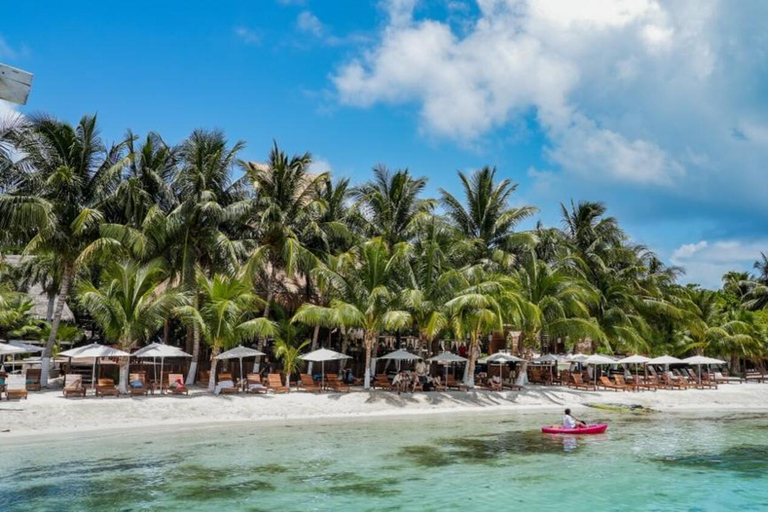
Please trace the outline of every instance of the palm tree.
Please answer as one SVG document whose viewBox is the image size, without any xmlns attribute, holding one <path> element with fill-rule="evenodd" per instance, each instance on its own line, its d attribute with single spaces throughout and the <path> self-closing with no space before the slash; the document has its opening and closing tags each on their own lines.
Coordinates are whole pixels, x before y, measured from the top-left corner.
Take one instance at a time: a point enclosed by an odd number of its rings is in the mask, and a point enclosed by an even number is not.
<svg viewBox="0 0 768 512">
<path fill-rule="evenodd" d="M 398 306 L 398 277 L 406 262 L 407 244 L 399 244 L 391 251 L 382 238 L 375 238 L 365 242 L 348 253 L 332 258 L 330 266 L 319 266 L 314 271 L 316 278 L 327 283 L 333 295 L 329 306 L 302 304 L 292 321 L 314 326 L 337 327 L 346 329 L 357 328 L 362 329 L 365 349 L 365 368 L 364 387 L 369 390 L 372 351 L 379 334 L 386 330 L 403 328 L 411 324 L 412 316 Z"/>
<path fill-rule="evenodd" d="M 178 292 L 163 289 L 168 274 L 161 260 L 155 260 L 143 265 L 128 261 L 109 265 L 102 275 L 103 284 L 98 287 L 90 282 L 84 282 L 78 288 L 79 301 L 92 316 L 108 340 L 118 343 L 121 350 L 129 352 L 141 342 L 146 341 L 162 326 L 165 319 L 176 309 L 189 303 L 188 297 Z M 127 393 L 129 365 L 128 358 L 121 358 L 119 386 L 122 393 Z"/>
<path fill-rule="evenodd" d="M 209 382 L 209 390 L 214 391 L 217 361 L 216 357 L 222 350 L 250 340 L 258 336 L 274 336 L 278 331 L 274 323 L 263 317 L 256 317 L 255 312 L 263 303 L 254 292 L 248 277 L 241 273 L 234 275 L 215 274 L 209 278 L 199 269 L 196 275 L 196 287 L 200 295 L 199 306 L 181 306 L 174 311 L 189 325 L 194 325 L 201 334 L 203 339 L 211 348 L 211 378 Z"/>
<path fill-rule="evenodd" d="M 223 132 L 196 130 L 179 147 L 179 168 L 173 186 L 179 204 L 168 214 L 166 236 L 173 241 L 174 260 L 183 289 L 192 294 L 193 308 L 197 301 L 196 287 L 200 280 L 196 278 L 196 268 L 206 272 L 213 267 L 229 273 L 234 272 L 239 258 L 244 252 L 242 245 L 228 236 L 242 218 L 248 207 L 242 180 L 233 182 L 231 178 L 232 169 L 236 162 L 237 155 L 246 145 L 240 140 L 230 147 Z M 188 385 L 195 382 L 200 349 L 200 338 L 199 323 L 190 323 L 193 355 L 187 380 Z"/>
<path fill-rule="evenodd" d="M 471 263 L 483 261 L 500 263 L 504 266 L 509 266 L 513 259 L 513 252 L 521 246 L 532 245 L 535 239 L 530 233 L 514 233 L 514 228 L 523 220 L 533 215 L 538 209 L 532 206 L 512 207 L 509 200 L 518 186 L 507 179 L 496 182 L 496 168 L 486 167 L 473 172 L 469 178 L 463 172 L 458 172 L 465 196 L 466 205 L 446 190 L 440 189 L 442 203 L 448 216 L 457 228 L 465 243 L 470 246 Z"/>
<path fill-rule="evenodd" d="M 414 232 L 416 222 L 429 214 L 436 204 L 433 200 L 420 199 L 420 195 L 426 186 L 427 178 L 413 178 L 408 169 L 392 172 L 384 166 L 378 166 L 373 169 L 374 179 L 360 186 L 355 192 L 356 199 L 364 221 L 367 234 L 373 237 L 380 237 L 392 248 L 398 243 L 410 240 Z"/>
<path fill-rule="evenodd" d="M 302 349 L 309 345 L 309 340 L 306 340 L 298 345 L 294 345 L 291 341 L 283 338 L 278 338 L 275 342 L 275 354 L 276 358 L 282 361 L 283 370 L 285 374 L 286 383 L 286 387 L 290 388 L 290 377 L 299 367 L 301 363 L 300 357 Z"/>
<path fill-rule="evenodd" d="M 53 254 L 59 266 L 57 274 L 61 276 L 57 302 L 53 314 L 51 333 L 42 356 L 42 384 L 47 385 L 50 359 L 65 302 L 77 270 L 81 262 L 81 254 L 98 235 L 99 226 L 104 217 L 101 207 L 104 200 L 113 190 L 116 181 L 129 159 L 124 153 L 124 142 L 106 149 L 99 136 L 95 116 L 84 116 L 76 126 L 45 116 L 31 117 L 17 144 L 20 151 L 27 155 L 29 170 L 19 178 L 12 190 L 0 195 L 0 231 L 7 230 L 29 240 L 25 249 L 26 254 Z"/>
<path fill-rule="evenodd" d="M 305 245 L 305 232 L 312 229 L 319 233 L 317 222 L 326 205 L 320 198 L 320 194 L 328 179 L 328 173 L 313 175 L 307 171 L 311 161 L 311 154 L 289 157 L 275 143 L 271 151 L 267 165 L 248 163 L 244 165 L 247 180 L 251 183 L 256 196 L 251 202 L 248 224 L 253 233 L 249 237 L 255 241 L 259 248 L 250 258 L 254 274 L 265 273 L 266 294 L 265 317 L 269 317 L 269 310 L 278 286 L 278 273 L 282 272 L 291 279 L 299 269 L 306 273 L 314 264 L 314 257 Z"/>
</svg>

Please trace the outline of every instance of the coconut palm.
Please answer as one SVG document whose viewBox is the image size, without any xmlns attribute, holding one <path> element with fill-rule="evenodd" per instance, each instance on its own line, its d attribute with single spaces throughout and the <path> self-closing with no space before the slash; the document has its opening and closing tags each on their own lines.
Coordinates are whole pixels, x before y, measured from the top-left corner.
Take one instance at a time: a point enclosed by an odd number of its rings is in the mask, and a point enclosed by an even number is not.
<svg viewBox="0 0 768 512">
<path fill-rule="evenodd" d="M 408 169 L 392 172 L 384 166 L 377 166 L 373 168 L 374 179 L 360 186 L 355 192 L 358 207 L 361 213 L 367 235 L 381 238 L 391 247 L 398 243 L 411 240 L 418 220 L 428 215 L 435 206 L 435 201 L 419 198 L 427 183 L 427 178 L 414 178 Z"/>
<path fill-rule="evenodd" d="M 91 315 L 108 340 L 118 344 L 120 349 L 129 352 L 142 342 L 146 341 L 162 326 L 165 319 L 176 309 L 188 304 L 189 300 L 184 294 L 163 288 L 168 275 L 162 260 L 154 260 L 144 265 L 128 261 L 109 265 L 101 275 L 102 286 L 97 286 L 87 281 L 80 284 L 77 291 L 80 303 Z M 120 364 L 119 387 L 122 393 L 127 393 L 129 365 L 128 358 L 122 358 Z"/>
<path fill-rule="evenodd" d="M 462 172 L 458 172 L 465 197 L 465 203 L 444 189 L 440 189 L 442 203 L 448 217 L 452 221 L 462 237 L 461 242 L 470 246 L 471 263 L 483 261 L 488 262 L 495 262 L 507 267 L 512 263 L 514 253 L 519 247 L 532 245 L 535 240 L 531 233 L 515 233 L 514 228 L 523 220 L 533 215 L 538 209 L 532 206 L 512 207 L 509 201 L 518 186 L 507 179 L 496 182 L 496 169 L 487 166 L 473 172 L 469 177 Z"/>
<path fill-rule="evenodd" d="M 300 355 L 302 349 L 309 345 L 310 341 L 306 340 L 298 345 L 293 344 L 290 340 L 279 337 L 275 341 L 274 352 L 277 359 L 281 361 L 286 381 L 286 387 L 290 388 L 290 376 L 300 367 L 301 363 Z"/>
<path fill-rule="evenodd" d="M 41 382 L 47 386 L 50 357 L 60 323 L 64 304 L 81 261 L 81 254 L 98 236 L 99 225 L 105 217 L 101 209 L 104 200 L 114 189 L 116 180 L 129 160 L 124 151 L 125 143 L 120 143 L 107 149 L 98 135 L 96 116 L 84 116 L 76 126 L 45 116 L 37 116 L 30 119 L 17 143 L 18 149 L 28 156 L 29 171 L 20 176 L 13 188 L 0 196 L 0 231 L 15 232 L 18 236 L 29 240 L 24 251 L 29 254 L 53 254 L 59 266 L 57 273 L 61 276 L 57 302 L 53 313 L 51 333 L 43 353 Z"/>
<path fill-rule="evenodd" d="M 246 146 L 241 140 L 230 146 L 222 132 L 196 130 L 179 147 L 179 167 L 173 185 L 179 204 L 168 214 L 165 236 L 172 241 L 171 247 L 174 252 L 174 272 L 178 274 L 183 289 L 192 294 L 193 306 L 197 299 L 195 289 L 200 280 L 196 278 L 197 268 L 207 272 L 214 268 L 224 272 L 234 272 L 239 259 L 244 253 L 242 245 L 228 235 L 235 231 L 248 207 L 248 203 L 245 199 L 244 184 L 242 180 L 232 181 L 232 169 L 236 162 L 238 152 Z M 200 349 L 200 334 L 197 323 L 191 323 L 192 358 L 186 384 L 195 383 Z"/>
<path fill-rule="evenodd" d="M 293 321 L 309 325 L 362 330 L 365 349 L 365 372 L 364 387 L 369 390 L 372 351 L 379 334 L 383 331 L 408 327 L 412 322 L 411 314 L 400 308 L 398 277 L 405 267 L 408 249 L 407 244 L 398 244 L 391 251 L 382 238 L 374 238 L 353 249 L 348 253 L 332 258 L 328 266 L 319 266 L 313 271 L 317 279 L 328 283 L 332 296 L 329 307 L 312 304 L 303 304 L 293 317 Z"/>
<path fill-rule="evenodd" d="M 264 303 L 254 292 L 249 278 L 241 272 L 236 275 L 215 274 L 209 278 L 199 269 L 196 275 L 196 287 L 200 296 L 199 305 L 183 306 L 175 309 L 175 313 L 180 316 L 186 324 L 195 326 L 201 334 L 203 339 L 211 348 L 211 373 L 212 377 L 209 381 L 209 390 L 214 391 L 217 361 L 216 357 L 221 351 L 254 339 L 258 336 L 275 336 L 278 331 L 276 324 L 263 317 L 257 317 L 255 313 Z"/>
</svg>

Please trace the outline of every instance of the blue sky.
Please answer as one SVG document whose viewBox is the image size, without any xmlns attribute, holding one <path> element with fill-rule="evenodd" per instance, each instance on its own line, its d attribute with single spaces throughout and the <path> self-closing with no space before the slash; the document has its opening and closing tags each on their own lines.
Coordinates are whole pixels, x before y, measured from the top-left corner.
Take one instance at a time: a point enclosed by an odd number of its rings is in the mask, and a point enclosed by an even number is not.
<svg viewBox="0 0 768 512">
<path fill-rule="evenodd" d="M 231 139 L 247 140 L 246 158 L 263 161 L 274 138 L 289 152 L 312 151 L 319 167 L 362 181 L 377 162 L 429 176 L 432 194 L 440 187 L 457 191 L 456 172 L 489 164 L 520 185 L 515 202 L 540 206 L 540 218 L 549 224 L 558 223 L 558 203 L 581 199 L 605 201 L 634 239 L 653 248 L 667 261 L 686 266 L 688 280 L 717 287 L 721 273 L 732 268 L 749 269 L 761 250 L 768 250 L 768 182 L 764 168 L 768 158 L 768 40 L 765 36 L 768 4 L 762 2 L 615 0 L 389 0 L 262 0 L 246 2 L 138 2 L 95 8 L 91 2 L 19 2 L 5 7 L 0 29 L 0 61 L 35 73 L 34 89 L 23 112 L 46 111 L 73 122 L 86 113 L 98 113 L 105 138 L 115 141 L 129 127 L 139 134 L 154 129 L 175 143 L 196 127 L 222 128 Z"/>
</svg>

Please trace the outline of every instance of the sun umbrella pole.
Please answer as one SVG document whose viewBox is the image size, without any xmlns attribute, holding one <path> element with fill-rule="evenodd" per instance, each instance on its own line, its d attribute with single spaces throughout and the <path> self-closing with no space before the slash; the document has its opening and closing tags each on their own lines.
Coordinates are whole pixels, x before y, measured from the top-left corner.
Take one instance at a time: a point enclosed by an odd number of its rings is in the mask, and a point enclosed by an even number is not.
<svg viewBox="0 0 768 512">
<path fill-rule="evenodd" d="M 243 369 L 243 359 L 244 358 L 240 357 L 240 378 L 241 388 L 242 386 L 244 391 Z"/>
<path fill-rule="evenodd" d="M 161 357 L 161 363 L 160 382 L 160 386 L 161 394 L 163 394 L 164 387 L 162 382 L 163 376 L 164 361 L 164 357 Z"/>
<path fill-rule="evenodd" d="M 94 357 L 92 372 L 92 389 L 95 393 L 96 375 L 96 366 L 97 358 Z"/>
</svg>

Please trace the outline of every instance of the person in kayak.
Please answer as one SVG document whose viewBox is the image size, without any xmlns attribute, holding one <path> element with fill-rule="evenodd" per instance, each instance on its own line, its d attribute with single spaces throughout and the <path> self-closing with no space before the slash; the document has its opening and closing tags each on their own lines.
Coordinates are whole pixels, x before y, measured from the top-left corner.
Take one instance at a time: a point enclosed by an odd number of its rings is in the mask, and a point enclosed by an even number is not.
<svg viewBox="0 0 768 512">
<path fill-rule="evenodd" d="M 571 415 L 571 411 L 568 407 L 564 412 L 563 421 L 563 428 L 568 430 L 579 428 L 583 428 L 587 426 L 586 423 L 576 419 Z"/>
</svg>

